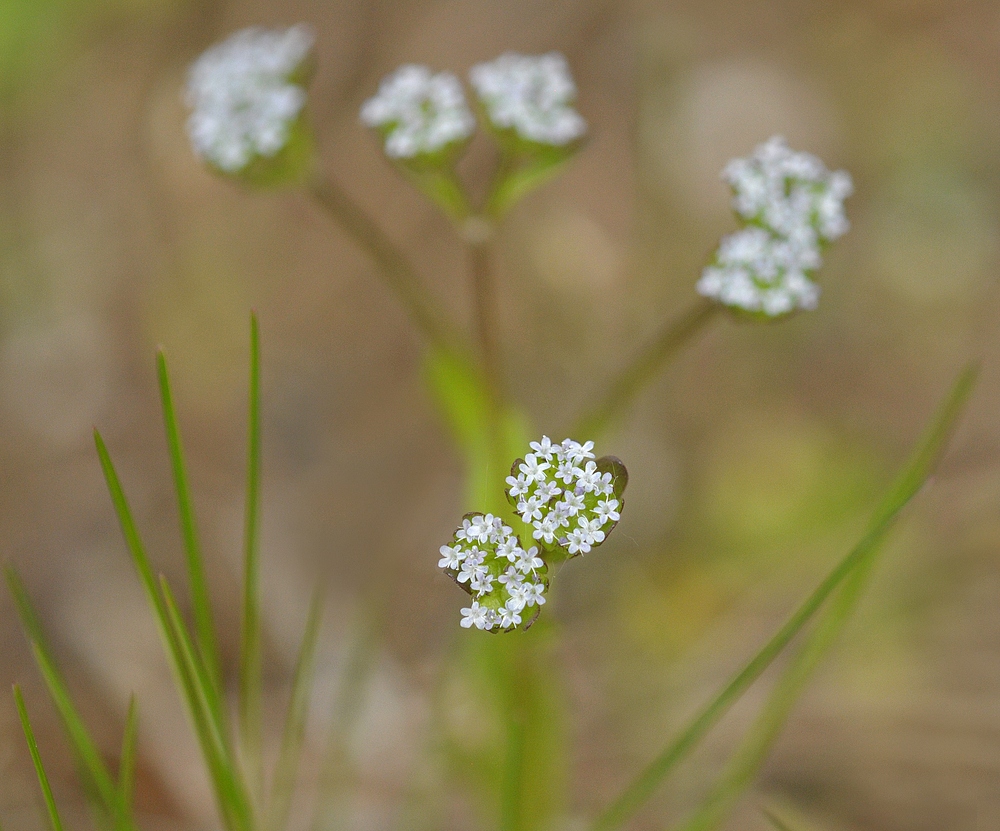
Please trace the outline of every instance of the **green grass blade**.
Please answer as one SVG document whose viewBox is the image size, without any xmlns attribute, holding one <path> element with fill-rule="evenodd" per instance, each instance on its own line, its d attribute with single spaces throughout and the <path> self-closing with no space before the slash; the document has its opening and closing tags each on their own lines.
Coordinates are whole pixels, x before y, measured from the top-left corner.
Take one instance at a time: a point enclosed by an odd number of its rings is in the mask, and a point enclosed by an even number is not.
<svg viewBox="0 0 1000 831">
<path fill-rule="evenodd" d="M 72 701 L 58 671 L 44 650 L 36 642 L 33 646 L 33 653 L 74 750 L 108 814 L 116 820 L 116 827 L 126 827 L 130 825 L 126 811 L 121 803 L 113 780 L 99 752 Z"/>
<path fill-rule="evenodd" d="M 206 716 L 199 704 L 200 698 L 196 685 L 171 622 L 166 603 L 162 596 L 118 476 L 104 442 L 99 433 L 95 430 L 95 443 L 110 495 L 128 548 L 162 638 L 165 652 L 170 663 L 180 692 L 191 716 L 204 758 L 213 782 L 225 826 L 230 831 L 249 831 L 249 826 L 236 806 L 229 802 L 229 789 L 225 782 L 234 776 L 233 766 L 229 764 L 227 773 L 211 739 L 212 731 Z"/>
<path fill-rule="evenodd" d="M 210 686 L 204 667 L 200 664 L 192 642 L 182 619 L 174 597 L 165 578 L 160 576 L 160 584 L 172 637 L 177 646 L 187 684 L 187 697 L 205 759 L 215 788 L 221 811 L 228 815 L 235 828 L 246 831 L 253 827 L 252 814 L 247 796 L 239 776 L 238 770 L 227 750 L 223 735 L 213 717 Z"/>
<path fill-rule="evenodd" d="M 137 700 L 134 693 L 130 698 L 123 735 L 118 775 L 118 789 L 121 803 L 131 807 L 134 793 L 135 774 L 137 757 L 138 713 Z"/>
<path fill-rule="evenodd" d="M 262 661 L 259 583 L 259 520 L 261 451 L 260 396 L 260 342 L 257 316 L 253 313 L 251 320 L 247 479 L 246 488 L 244 549 L 244 586 L 242 616 L 242 636 L 240 670 L 240 726 L 251 782 L 255 783 L 255 791 L 263 795 L 263 767 L 261 755 L 262 731 L 261 721 L 262 677 Z"/>
<path fill-rule="evenodd" d="M 640 775 L 594 823 L 593 831 L 609 831 L 620 826 L 643 805 L 679 761 L 683 759 L 764 671 L 859 564 L 870 558 L 881 542 L 898 513 L 922 487 L 974 385 L 978 369 L 970 367 L 963 372 L 907 467 L 876 511 L 868 531 L 860 542 L 828 575 L 763 648 L 683 730 L 680 734 Z"/>
<path fill-rule="evenodd" d="M 793 829 L 772 811 L 764 807 L 763 812 L 769 821 L 777 831 L 793 831 Z"/>
<path fill-rule="evenodd" d="M 53 795 L 49 781 L 44 769 L 19 685 L 14 685 L 13 689 L 16 705 L 22 726 L 47 808 L 50 821 L 53 831 L 62 831 L 63 827 Z"/>
<path fill-rule="evenodd" d="M 5 577 L 23 626 L 31 641 L 32 650 L 50 695 L 56 707 L 77 761 L 87 791 L 119 829 L 134 827 L 127 806 L 120 800 L 109 771 L 98 749 L 73 702 L 66 683 L 58 668 L 37 614 L 21 578 L 13 567 L 5 567 Z"/>
<path fill-rule="evenodd" d="M 781 675 L 758 717 L 738 747 L 719 780 L 701 807 L 683 827 L 687 831 L 709 831 L 718 827 L 731 812 L 739 798 L 753 782 L 812 674 L 835 641 L 856 608 L 876 562 L 880 547 L 875 547 L 857 565 L 818 620 L 815 628 Z M 909 464 L 876 514 L 875 523 L 883 522 L 920 490 L 942 452 L 973 389 L 977 373 L 976 367 L 970 366 L 961 373 L 922 439 Z"/>
<path fill-rule="evenodd" d="M 296 775 L 304 741 L 309 702 L 315 665 L 315 655 L 320 627 L 322 608 L 322 593 L 318 588 L 311 603 L 301 646 L 294 673 L 288 709 L 285 722 L 281 749 L 275 770 L 267 821 L 265 827 L 269 831 L 279 831 L 287 825 Z"/>
<path fill-rule="evenodd" d="M 157 352 L 157 369 L 164 423 L 176 492 L 182 535 L 186 557 L 191 594 L 192 609 L 199 652 L 208 672 L 209 677 L 218 691 L 222 689 L 221 665 L 216 641 L 210 597 L 198 537 L 193 505 L 187 479 L 183 450 L 169 379 L 165 354 L 162 349 Z"/>
</svg>

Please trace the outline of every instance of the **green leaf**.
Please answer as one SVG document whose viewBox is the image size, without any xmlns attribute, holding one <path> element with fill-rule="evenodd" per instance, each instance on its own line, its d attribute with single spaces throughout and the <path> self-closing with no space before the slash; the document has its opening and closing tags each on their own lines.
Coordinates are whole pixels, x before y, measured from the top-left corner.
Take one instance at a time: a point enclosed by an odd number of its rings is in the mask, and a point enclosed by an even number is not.
<svg viewBox="0 0 1000 831">
<path fill-rule="evenodd" d="M 687 831 L 709 831 L 718 827 L 729 815 L 740 797 L 753 782 L 811 676 L 836 639 L 855 610 L 875 564 L 881 546 L 875 544 L 858 562 L 818 620 L 813 631 L 782 673 L 758 717 L 739 745 L 718 781 L 700 808 L 683 827 Z M 922 487 L 942 452 L 973 390 L 978 368 L 970 365 L 962 372 L 944 401 L 904 472 L 875 514 L 871 529 L 883 528 L 891 519 Z"/>
<path fill-rule="evenodd" d="M 161 574 L 160 585 L 172 637 L 182 667 L 186 696 L 200 742 L 203 754 L 213 781 L 221 811 L 233 828 L 239 831 L 251 831 L 254 826 L 250 801 L 240 778 L 238 767 L 228 752 L 223 734 L 214 718 L 210 699 L 211 689 L 204 667 L 200 663 L 166 579 Z"/>
<path fill-rule="evenodd" d="M 240 673 L 240 722 L 243 747 L 248 763 L 250 780 L 258 793 L 263 794 L 262 729 L 262 669 L 259 570 L 261 442 L 260 401 L 260 349 L 259 328 L 256 314 L 251 314 L 247 474 L 245 508 L 244 551 L 244 579 Z"/>
<path fill-rule="evenodd" d="M 59 671 L 36 612 L 21 578 L 13 567 L 5 568 L 5 576 L 21 621 L 31 641 L 32 651 L 70 742 L 87 790 L 117 829 L 135 828 L 128 807 L 120 798 L 104 760 L 73 702 L 66 683 Z"/>
<path fill-rule="evenodd" d="M 130 698 L 124 729 L 118 776 L 118 789 L 120 796 L 120 801 L 127 806 L 131 806 L 134 793 L 135 774 L 137 757 L 138 713 L 137 699 L 134 694 Z"/>
<path fill-rule="evenodd" d="M 13 690 L 17 709 L 35 769 L 43 794 L 53 831 L 62 831 L 63 827 L 47 776 L 38 750 L 37 743 L 30 722 L 19 685 L 14 685 Z"/>
<path fill-rule="evenodd" d="M 754 682 L 814 615 L 828 598 L 860 567 L 873 557 L 899 512 L 919 490 L 928 476 L 971 392 L 977 372 L 974 366 L 963 372 L 896 484 L 876 510 L 867 533 L 853 550 L 838 564 L 763 648 L 682 731 L 678 737 L 661 753 L 594 823 L 594 831 L 607 831 L 619 827 L 642 806 L 671 771 L 698 743 L 708 731 Z"/>
<path fill-rule="evenodd" d="M 275 770 L 267 821 L 265 827 L 269 831 L 279 831 L 287 825 L 295 783 L 295 778 L 303 747 L 309 702 L 315 665 L 315 654 L 320 628 L 322 605 L 321 589 L 317 588 L 311 603 L 301 646 L 294 673 L 289 703 L 285 721 L 281 749 Z"/>
<path fill-rule="evenodd" d="M 210 597 L 198 537 L 192 500 L 188 484 L 182 444 L 171 391 L 165 353 L 161 348 L 157 353 L 157 370 L 165 430 L 173 475 L 190 584 L 192 607 L 199 651 L 212 682 L 218 691 L 222 690 L 221 666 L 216 643 Z"/>
<path fill-rule="evenodd" d="M 192 719 L 205 761 L 210 773 L 224 823 L 228 831 L 251 831 L 251 813 L 241 787 L 236 784 L 239 776 L 231 759 L 224 758 L 212 738 L 222 731 L 217 723 L 214 728 L 209 724 L 210 716 L 200 706 L 205 693 L 197 688 L 195 678 L 170 618 L 166 602 L 162 596 L 122 487 L 121 483 L 102 437 L 95 429 L 95 443 L 110 495 L 129 551 L 150 605 L 178 686 Z"/>
</svg>

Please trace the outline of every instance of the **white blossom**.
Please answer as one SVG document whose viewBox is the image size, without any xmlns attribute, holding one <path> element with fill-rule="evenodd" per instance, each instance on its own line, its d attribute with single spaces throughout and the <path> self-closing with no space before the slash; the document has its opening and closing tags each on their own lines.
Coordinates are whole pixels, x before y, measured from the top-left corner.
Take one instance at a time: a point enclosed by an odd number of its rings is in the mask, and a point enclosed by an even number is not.
<svg viewBox="0 0 1000 831">
<path fill-rule="evenodd" d="M 532 597 L 531 605 L 539 605 L 547 586 L 544 561 L 540 558 L 536 546 L 525 551 L 512 529 L 492 514 L 477 514 L 464 517 L 462 525 L 455 533 L 453 544 L 441 547 L 440 566 L 475 598 L 470 606 L 462 610 L 461 626 L 468 628 L 509 630 L 521 624 L 520 612 Z"/>
<path fill-rule="evenodd" d="M 621 501 L 614 496 L 614 484 L 611 472 L 600 468 L 594 459 L 593 442 L 580 443 L 568 438 L 557 445 L 544 435 L 541 441 L 530 443 L 535 453 L 528 453 L 519 467 L 528 480 L 527 491 L 522 492 L 520 479 L 511 484 L 508 495 L 524 521 L 532 525 L 532 536 L 544 548 L 563 547 L 572 555 L 587 553 L 596 545 L 601 543 L 620 517 Z M 544 559 L 528 552 L 525 556 L 542 565 Z M 548 459 L 543 470 L 537 459 L 544 454 Z M 528 569 L 528 563 L 517 562 L 518 568 Z"/>
<path fill-rule="evenodd" d="M 821 246 L 843 235 L 850 227 L 843 210 L 843 201 L 852 191 L 851 179 L 843 170 L 831 173 L 815 155 L 791 151 L 782 137 L 776 136 L 758 146 L 750 157 L 729 162 L 722 174 L 734 191 L 733 208 L 748 224 L 743 229 L 724 237 L 712 263 L 705 268 L 697 286 L 698 293 L 733 307 L 774 317 L 800 309 L 812 309 L 818 304 L 819 290 L 810 275 L 822 265 Z"/>
<path fill-rule="evenodd" d="M 453 74 L 445 72 L 435 74 L 429 67 L 407 63 L 381 81 L 378 93 L 363 104 L 359 118 L 365 125 L 384 131 L 384 150 L 390 158 L 407 159 L 424 154 L 434 153 L 468 138 L 474 132 L 475 120 L 466 103 L 460 82 Z"/>
<path fill-rule="evenodd" d="M 576 90 L 564 55 L 554 52 L 539 56 L 527 56 L 509 52 L 492 61 L 476 65 L 470 70 L 469 79 L 491 122 L 496 128 L 513 130 L 522 139 L 546 145 L 562 146 L 582 137 L 586 131 L 586 122 L 572 106 Z"/>
<path fill-rule="evenodd" d="M 192 110 L 186 126 L 195 152 L 212 165 L 228 173 L 240 172 L 256 157 L 273 157 L 287 144 L 292 124 L 307 102 L 305 89 L 290 79 L 305 61 L 314 41 L 310 28 L 300 24 L 284 30 L 269 30 L 255 27 L 242 30 L 208 49 L 189 69 L 185 99 Z"/>
</svg>

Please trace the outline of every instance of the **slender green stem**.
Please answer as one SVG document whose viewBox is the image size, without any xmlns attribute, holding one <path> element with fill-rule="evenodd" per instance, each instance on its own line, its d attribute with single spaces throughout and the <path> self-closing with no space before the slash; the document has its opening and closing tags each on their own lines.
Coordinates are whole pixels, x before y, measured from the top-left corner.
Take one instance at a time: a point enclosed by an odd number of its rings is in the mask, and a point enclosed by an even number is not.
<svg viewBox="0 0 1000 831">
<path fill-rule="evenodd" d="M 161 348 L 157 353 L 157 371 L 168 447 L 174 479 L 182 534 L 187 564 L 198 649 L 207 668 L 209 677 L 217 690 L 222 691 L 221 664 L 215 637 L 211 603 L 197 531 L 192 500 L 185 467 L 182 444 L 170 384 L 165 354 Z"/>
<path fill-rule="evenodd" d="M 437 311 L 440 306 L 425 289 L 414 267 L 398 247 L 357 203 L 331 178 L 316 174 L 308 183 L 308 191 L 351 239 L 370 256 L 378 266 L 387 286 L 396 294 L 420 331 L 432 345 L 450 352 L 464 350 L 464 339 L 447 323 L 441 319 Z"/>
<path fill-rule="evenodd" d="M 525 772 L 525 727 L 523 714 L 515 710 L 509 717 L 507 726 L 506 751 L 502 775 L 501 788 L 500 823 L 500 831 L 522 831 L 525 827 L 523 812 L 523 788 Z"/>
<path fill-rule="evenodd" d="M 492 265 L 491 248 L 488 239 L 470 243 L 469 248 L 474 306 L 474 313 L 479 350 L 487 381 L 495 400 L 499 402 L 502 398 L 503 383 L 501 370 L 499 364 L 498 329 L 496 316 L 495 281 Z"/>
<path fill-rule="evenodd" d="M 570 435 L 585 439 L 593 439 L 610 427 L 612 423 L 626 411 L 638 394 L 690 339 L 716 317 L 722 308 L 719 304 L 706 300 L 699 300 L 688 310 L 664 326 L 657 334 L 614 378 L 596 404 L 578 420 Z"/>
<path fill-rule="evenodd" d="M 47 775 L 42 762 L 30 721 L 24 702 L 21 690 L 18 685 L 13 685 L 15 701 L 19 716 L 46 805 L 53 831 L 62 831 L 62 824 Z"/>
<path fill-rule="evenodd" d="M 259 571 L 260 567 L 260 482 L 261 460 L 260 385 L 260 341 L 257 317 L 255 313 L 251 317 L 251 335 L 247 471 L 244 540 L 244 591 L 243 595 L 240 694 L 240 718 L 241 734 L 248 767 L 249 781 L 255 784 L 250 791 L 262 795 L 264 791 L 262 749 L 262 662 Z"/>
</svg>

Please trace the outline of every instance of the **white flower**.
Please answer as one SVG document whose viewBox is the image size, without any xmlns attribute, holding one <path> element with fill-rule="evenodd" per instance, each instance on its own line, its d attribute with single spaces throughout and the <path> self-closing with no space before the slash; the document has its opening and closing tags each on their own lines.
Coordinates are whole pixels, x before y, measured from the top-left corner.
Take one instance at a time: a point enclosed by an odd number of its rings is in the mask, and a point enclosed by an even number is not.
<svg viewBox="0 0 1000 831">
<path fill-rule="evenodd" d="M 441 556 L 438 566 L 445 569 L 458 569 L 461 565 L 466 556 L 465 552 L 456 546 L 448 546 L 444 545 L 439 548 Z"/>
<path fill-rule="evenodd" d="M 531 480 L 528 479 L 523 473 L 516 477 L 512 476 L 507 476 L 506 481 L 510 495 L 515 498 L 524 494 L 528 491 Z"/>
<path fill-rule="evenodd" d="M 555 450 L 549 437 L 543 436 L 540 442 L 530 442 L 529 446 L 537 455 L 545 461 L 550 461 Z"/>
<path fill-rule="evenodd" d="M 816 156 L 791 151 L 782 137 L 776 136 L 758 146 L 750 157 L 731 161 L 722 173 L 734 191 L 733 208 L 749 225 L 723 239 L 712 263 L 706 267 L 697 285 L 698 292 L 723 304 L 774 317 L 799 309 L 812 309 L 818 304 L 819 290 L 809 275 L 822 265 L 821 246 L 845 233 L 850 228 L 843 209 L 843 201 L 853 191 L 849 175 L 842 171 L 831 173 Z"/>
<path fill-rule="evenodd" d="M 490 628 L 489 617 L 489 610 L 485 607 L 481 606 L 477 601 L 473 601 L 470 607 L 464 608 L 461 611 L 463 617 L 460 624 L 462 627 L 467 628 L 474 626 L 480 630 Z"/>
<path fill-rule="evenodd" d="M 549 462 L 539 461 L 535 454 L 530 453 L 526 455 L 525 460 L 519 467 L 520 472 L 529 480 L 537 482 L 541 482 L 545 480 L 546 476 L 545 472 L 550 466 Z"/>
<path fill-rule="evenodd" d="M 749 158 L 732 160 L 723 171 L 723 177 L 734 190 L 733 208 L 745 219 L 757 221 L 779 236 L 793 238 L 804 234 L 804 229 L 808 229 L 821 240 L 830 241 L 844 234 L 850 226 L 843 212 L 843 200 L 853 191 L 850 176 L 842 171 L 831 173 L 818 158 L 810 154 L 792 151 L 781 136 L 775 136 L 758 146 Z"/>
<path fill-rule="evenodd" d="M 537 605 L 542 606 L 546 601 L 544 595 L 545 585 L 540 583 L 526 584 L 523 594 L 525 599 L 526 605 L 531 606 Z"/>
<path fill-rule="evenodd" d="M 817 306 L 820 288 L 807 276 L 807 270 L 819 266 L 819 253 L 817 248 L 802 249 L 760 227 L 750 226 L 727 236 L 723 239 L 713 264 L 705 268 L 697 286 L 698 293 L 728 305 L 773 316 L 785 314 L 796 309 L 810 310 Z"/>
<path fill-rule="evenodd" d="M 453 74 L 444 72 L 435 74 L 427 66 L 408 64 L 400 67 L 381 82 L 378 93 L 363 104 L 359 117 L 365 125 L 383 130 L 385 136 L 384 150 L 390 158 L 405 159 L 436 152 L 468 138 L 474 130 L 475 120 L 465 101 L 460 82 Z"/>
<path fill-rule="evenodd" d="M 313 42 L 312 31 L 306 25 L 297 25 L 285 30 L 268 30 L 254 27 L 242 30 L 208 49 L 189 69 L 185 98 L 192 111 L 186 125 L 195 153 L 227 174 L 240 171 L 256 157 L 274 157 L 288 141 L 292 123 L 299 115 L 306 101 L 306 92 L 301 86 L 288 80 L 306 59 Z"/>
<path fill-rule="evenodd" d="M 453 545 L 442 546 L 439 565 L 475 598 L 471 606 L 463 610 L 462 626 L 489 630 L 497 628 L 508 630 L 521 624 L 520 612 L 527 602 L 525 592 L 530 590 L 531 597 L 538 598 L 545 590 L 544 563 L 534 546 L 526 553 L 512 529 L 492 514 L 475 514 L 464 518 L 462 526 L 455 532 Z"/>
<path fill-rule="evenodd" d="M 490 122 L 497 128 L 514 130 L 521 138 L 541 144 L 563 146 L 583 136 L 586 131 L 586 122 L 571 106 L 577 92 L 564 57 L 555 51 L 541 56 L 526 56 L 509 52 L 490 62 L 476 65 L 470 70 L 469 79 L 485 109 Z"/>
<path fill-rule="evenodd" d="M 594 511 L 595 515 L 601 520 L 602 525 L 610 521 L 618 521 L 621 517 L 617 510 L 619 503 L 617 499 L 607 499 L 599 502 Z"/>
</svg>

